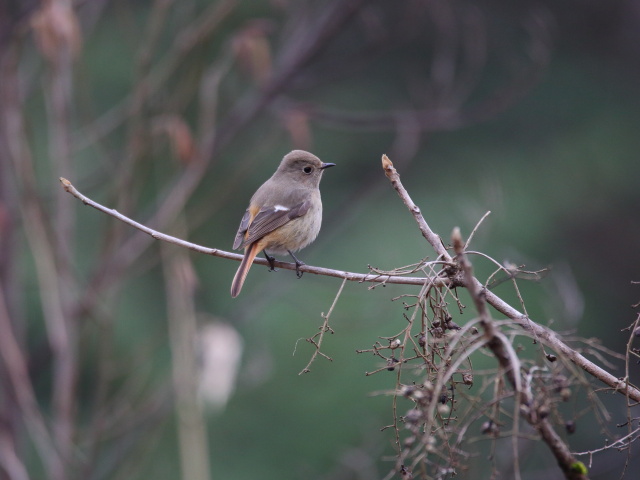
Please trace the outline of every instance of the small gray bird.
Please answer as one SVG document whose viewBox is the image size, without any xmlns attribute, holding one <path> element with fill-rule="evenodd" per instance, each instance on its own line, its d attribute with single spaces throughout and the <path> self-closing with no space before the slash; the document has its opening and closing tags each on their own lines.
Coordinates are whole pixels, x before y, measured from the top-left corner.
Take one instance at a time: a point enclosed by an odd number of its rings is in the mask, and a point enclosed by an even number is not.
<svg viewBox="0 0 640 480">
<path fill-rule="evenodd" d="M 254 194 L 240 224 L 233 246 L 234 249 L 245 248 L 244 256 L 232 282 L 231 291 L 232 297 L 238 297 L 248 272 L 256 256 L 262 251 L 274 270 L 274 259 L 268 252 L 279 254 L 289 253 L 295 261 L 298 278 L 302 275 L 298 268 L 305 263 L 297 259 L 293 253 L 305 247 L 315 240 L 320 230 L 322 218 L 322 206 L 319 185 L 324 170 L 335 165 L 334 163 L 324 163 L 316 156 L 306 151 L 294 150 L 284 157 L 275 173 Z"/>
</svg>

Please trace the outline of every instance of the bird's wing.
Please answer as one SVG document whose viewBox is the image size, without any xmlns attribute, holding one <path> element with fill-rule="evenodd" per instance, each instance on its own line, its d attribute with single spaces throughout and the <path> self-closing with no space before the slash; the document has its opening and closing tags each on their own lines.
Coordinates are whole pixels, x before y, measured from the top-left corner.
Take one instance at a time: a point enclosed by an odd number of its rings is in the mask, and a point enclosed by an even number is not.
<svg viewBox="0 0 640 480">
<path fill-rule="evenodd" d="M 266 207 L 258 211 L 252 220 L 250 209 L 246 211 L 235 239 L 234 245 L 234 249 L 243 247 L 256 241 L 292 220 L 306 214 L 310 208 L 311 202 L 305 201 L 290 208 L 284 207 L 280 205 Z"/>
<path fill-rule="evenodd" d="M 234 250 L 239 249 L 242 245 L 251 220 L 252 215 L 251 214 L 250 209 L 247 209 L 244 214 L 237 232 L 236 236 L 234 240 L 233 247 Z"/>
</svg>

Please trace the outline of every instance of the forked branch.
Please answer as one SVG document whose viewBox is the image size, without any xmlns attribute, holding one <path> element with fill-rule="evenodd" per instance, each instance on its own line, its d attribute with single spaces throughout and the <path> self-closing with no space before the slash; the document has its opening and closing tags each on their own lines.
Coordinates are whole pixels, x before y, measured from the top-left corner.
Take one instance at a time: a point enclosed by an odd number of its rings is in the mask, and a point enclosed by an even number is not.
<svg viewBox="0 0 640 480">
<path fill-rule="evenodd" d="M 472 282 L 475 288 L 481 290 L 488 304 L 507 317 L 515 321 L 526 331 L 550 348 L 563 355 L 584 370 L 617 392 L 635 401 L 640 403 L 640 390 L 630 384 L 623 379 L 618 378 L 589 360 L 561 340 L 555 332 L 535 322 L 530 318 L 510 305 L 492 292 L 484 288 L 482 284 L 477 278 L 473 277 Z M 388 179 L 414 217 L 422 234 L 438 254 L 440 259 L 448 264 L 453 263 L 453 259 L 442 242 L 439 236 L 432 231 L 427 224 L 420 210 L 415 204 L 402 184 L 400 177 L 389 158 L 383 154 L 382 159 L 382 166 Z M 462 282 L 462 277 L 452 272 L 449 276 L 450 280 L 460 286 L 465 286 Z"/>
</svg>

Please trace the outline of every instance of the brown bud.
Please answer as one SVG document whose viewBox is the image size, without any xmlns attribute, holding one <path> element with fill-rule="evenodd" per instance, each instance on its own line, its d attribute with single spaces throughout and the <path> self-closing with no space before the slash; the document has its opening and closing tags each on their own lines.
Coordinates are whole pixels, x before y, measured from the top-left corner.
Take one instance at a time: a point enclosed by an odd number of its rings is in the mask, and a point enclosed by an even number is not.
<svg viewBox="0 0 640 480">
<path fill-rule="evenodd" d="M 255 20 L 248 23 L 246 27 L 239 32 L 234 39 L 232 45 L 240 65 L 253 79 L 258 84 L 264 84 L 270 74 L 272 67 L 271 48 L 269 44 L 268 35 L 272 29 L 270 22 L 263 20 Z"/>
<path fill-rule="evenodd" d="M 57 63 L 61 54 L 67 53 L 74 57 L 79 53 L 81 45 L 81 30 L 70 0 L 43 1 L 41 7 L 31 16 L 30 23 L 34 32 L 36 43 L 43 56 L 53 63 Z"/>
<path fill-rule="evenodd" d="M 306 111 L 299 109 L 293 109 L 285 112 L 283 118 L 285 127 L 289 134 L 291 140 L 291 144 L 297 148 L 310 150 L 312 146 L 312 130 L 309 121 L 309 115 Z"/>
<path fill-rule="evenodd" d="M 165 133 L 169 140 L 175 157 L 183 164 L 189 164 L 195 156 L 196 149 L 190 127 L 183 118 L 177 115 L 167 115 L 158 116 L 154 121 L 153 128 L 154 133 Z"/>
<path fill-rule="evenodd" d="M 464 249 L 464 242 L 462 238 L 461 232 L 459 227 L 455 227 L 452 232 L 451 238 L 453 247 L 456 254 L 459 255 L 463 253 Z"/>
</svg>

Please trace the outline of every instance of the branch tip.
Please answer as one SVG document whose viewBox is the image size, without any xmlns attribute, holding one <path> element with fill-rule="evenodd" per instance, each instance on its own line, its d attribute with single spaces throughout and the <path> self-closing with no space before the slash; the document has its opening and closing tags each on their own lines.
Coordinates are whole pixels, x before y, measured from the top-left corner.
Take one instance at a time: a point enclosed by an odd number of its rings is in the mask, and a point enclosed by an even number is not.
<svg viewBox="0 0 640 480">
<path fill-rule="evenodd" d="M 456 254 L 459 255 L 463 253 L 465 245 L 461 233 L 460 228 L 456 226 L 453 230 L 451 236 L 453 246 Z"/>
<path fill-rule="evenodd" d="M 382 154 L 382 166 L 385 171 L 386 174 L 390 173 L 389 170 L 393 169 L 393 164 L 386 154 Z"/>
</svg>

